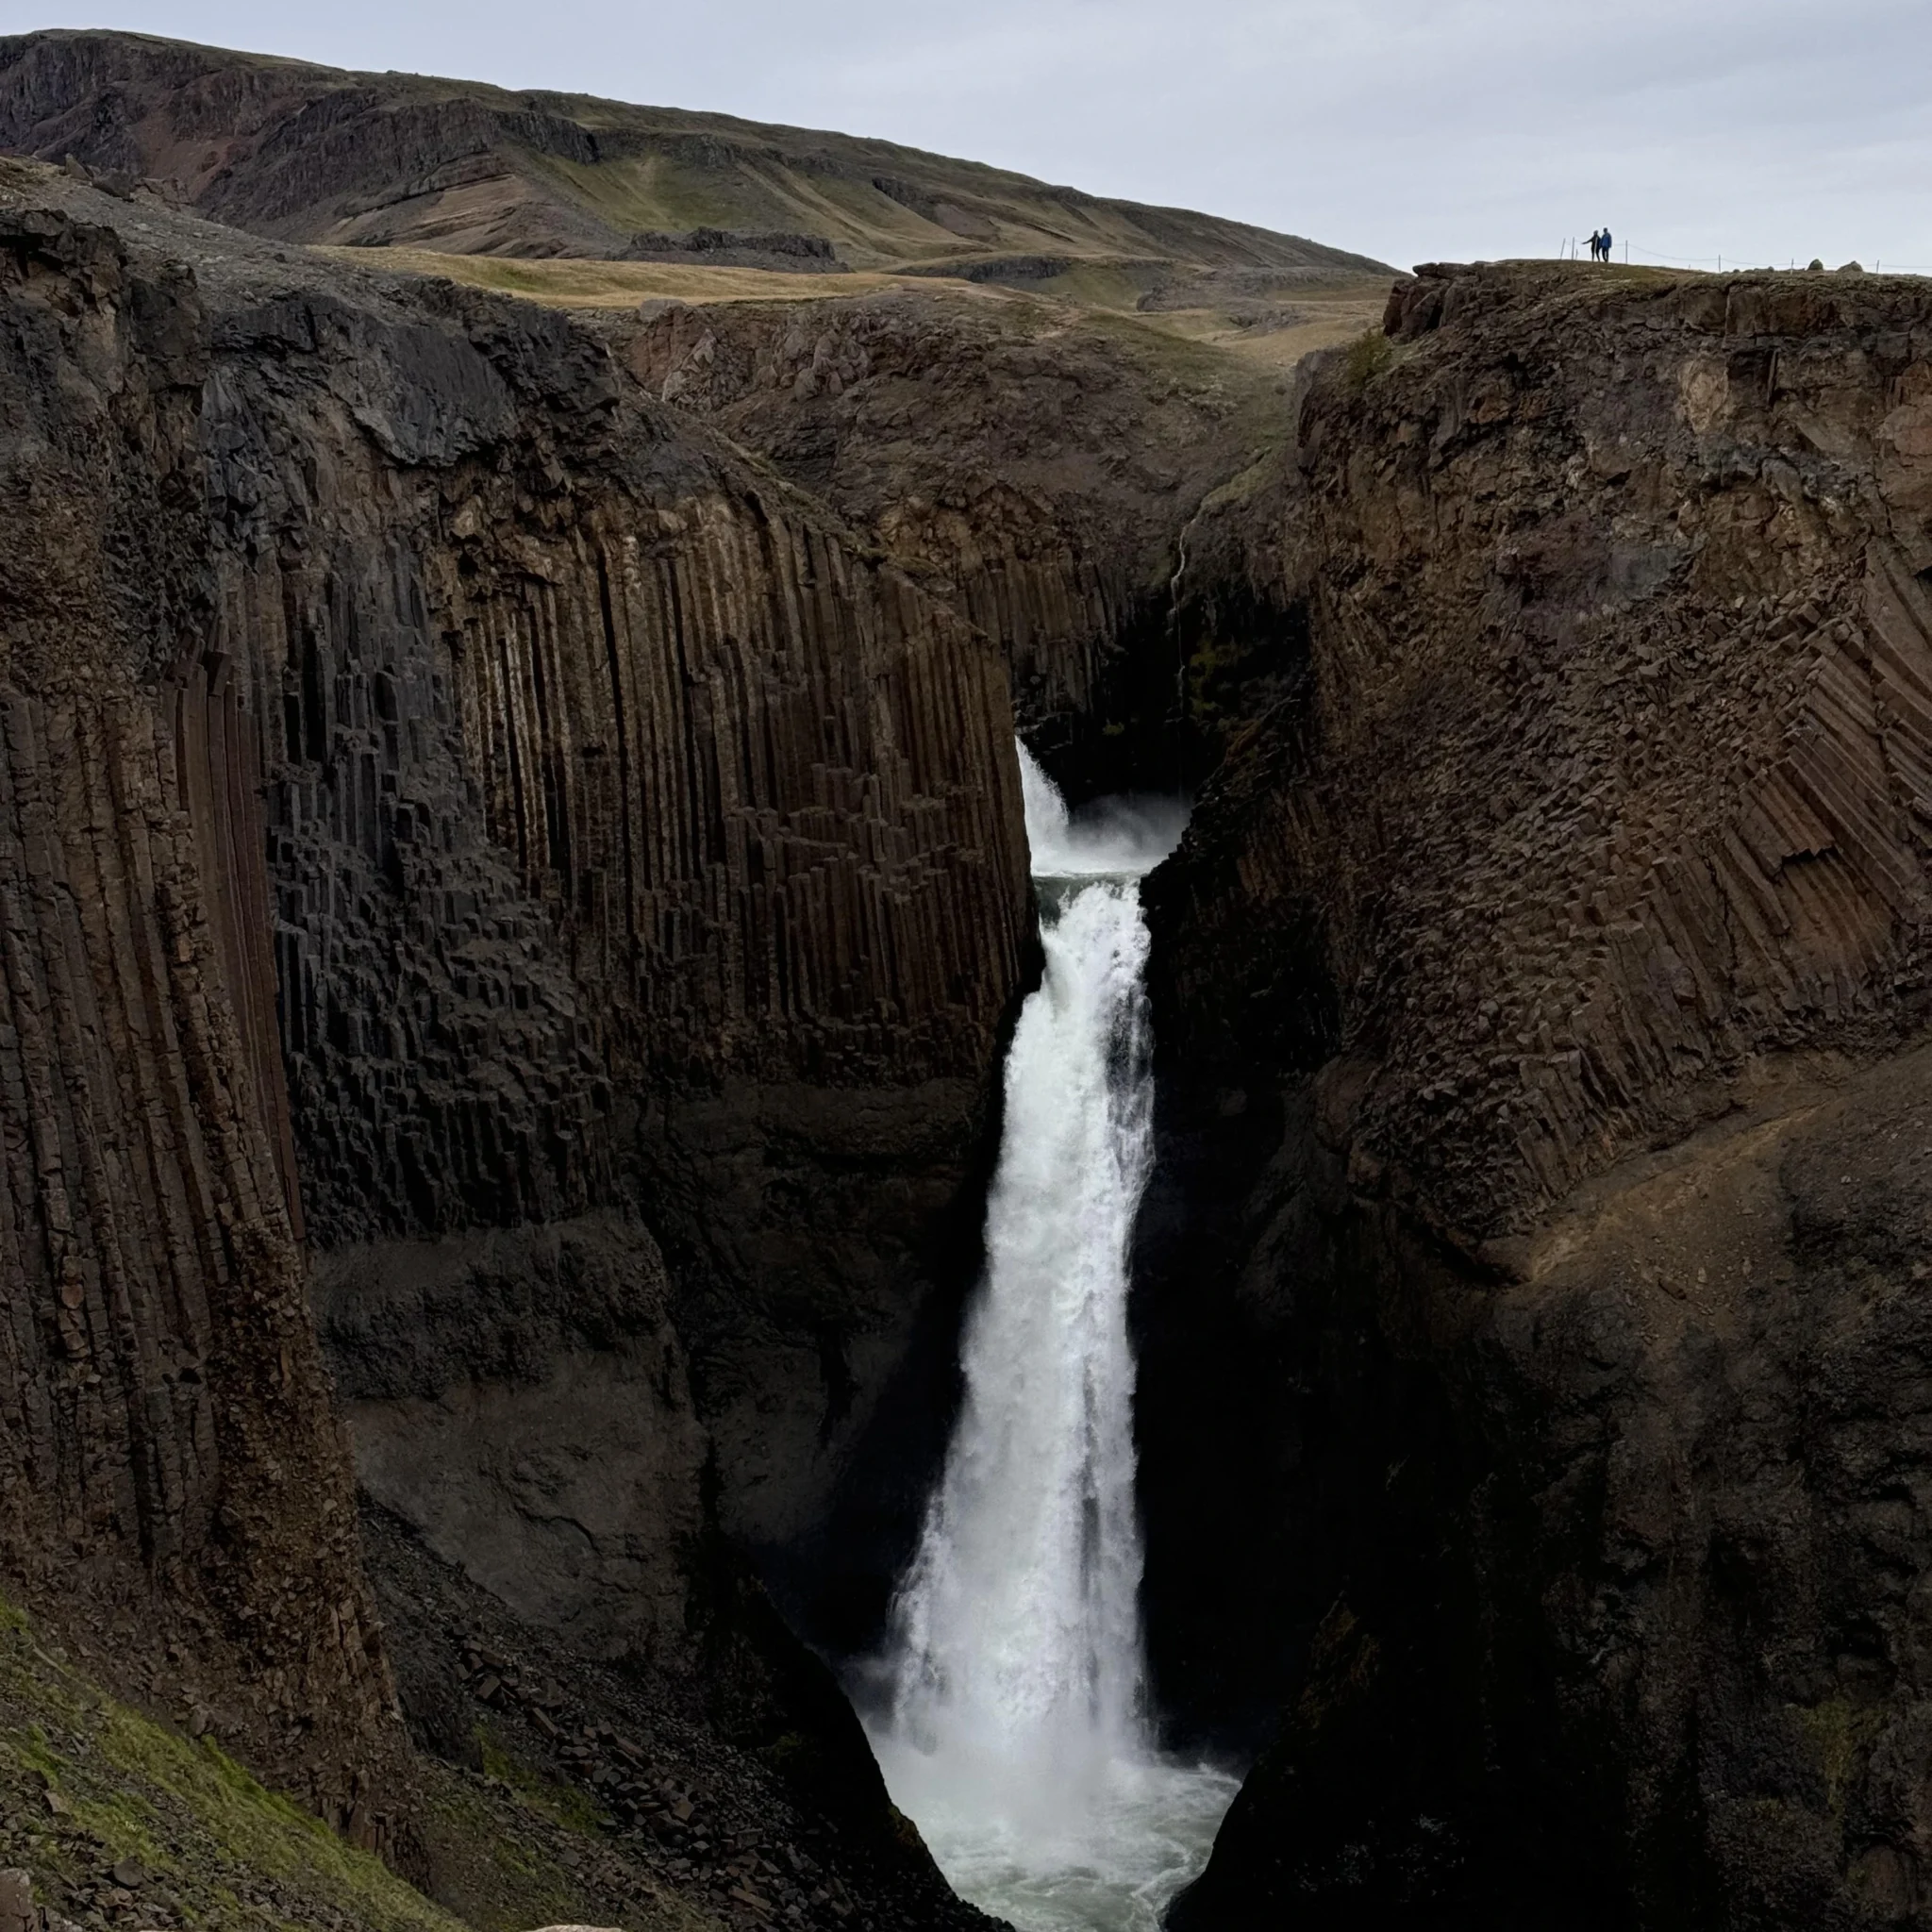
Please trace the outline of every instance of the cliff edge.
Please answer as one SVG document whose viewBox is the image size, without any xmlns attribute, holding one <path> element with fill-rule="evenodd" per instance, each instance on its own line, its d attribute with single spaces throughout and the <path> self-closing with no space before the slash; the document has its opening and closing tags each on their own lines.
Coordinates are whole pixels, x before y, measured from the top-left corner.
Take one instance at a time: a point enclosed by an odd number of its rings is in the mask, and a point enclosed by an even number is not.
<svg viewBox="0 0 1932 1932">
<path fill-rule="evenodd" d="M 1932 1224 L 1924 1089 L 1932 798 L 1932 302 L 1924 283 L 1845 275 L 1682 276 L 1513 266 L 1426 269 L 1392 297 L 1387 334 L 1310 372 L 1293 456 L 1228 506 L 1216 539 L 1226 572 L 1276 611 L 1283 694 L 1237 739 L 1177 857 L 1154 881 L 1168 1200 L 1146 1226 L 1142 1425 L 1151 1573 L 1197 1579 L 1153 1607 L 1158 1666 L 1211 1704 L 1232 1677 L 1278 1685 L 1274 1735 L 1175 1926 L 1381 1922 L 1882 1925 L 1923 1918 L 1928 1439 L 1918 1387 Z"/>
</svg>

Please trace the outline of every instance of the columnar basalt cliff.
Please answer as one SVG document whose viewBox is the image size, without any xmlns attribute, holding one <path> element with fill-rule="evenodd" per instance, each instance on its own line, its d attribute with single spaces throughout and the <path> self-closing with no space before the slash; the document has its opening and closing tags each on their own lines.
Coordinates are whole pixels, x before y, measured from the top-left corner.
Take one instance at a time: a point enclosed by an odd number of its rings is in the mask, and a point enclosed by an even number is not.
<svg viewBox="0 0 1932 1932">
<path fill-rule="evenodd" d="M 58 1604 L 76 1630 L 142 1650 L 170 1638 L 232 1688 L 220 1714 L 271 1773 L 371 1839 L 395 1798 L 402 1742 L 356 1550 L 353 1487 L 307 1308 L 289 1115 L 276 1043 L 256 727 L 209 634 L 197 416 L 208 370 L 206 326 L 192 278 L 175 270 L 137 271 L 112 235 L 65 219 L 8 211 L 0 236 L 6 364 L 4 731 L 0 731 L 0 858 L 6 945 L 0 1058 L 8 1176 L 0 1206 L 7 1322 L 0 1335 L 0 1491 L 7 1573 Z"/>
<path fill-rule="evenodd" d="M 1920 1396 L 1932 1183 L 1924 1099 L 1932 794 L 1932 303 L 1923 284 L 1818 276 L 1701 278 L 1445 268 L 1396 290 L 1386 341 L 1334 358 L 1307 384 L 1295 458 L 1208 540 L 1302 640 L 1289 695 L 1239 740 L 1175 861 L 1152 882 L 1166 1081 L 1164 1192 L 1143 1228 L 1150 1565 L 1209 1586 L 1154 1592 L 1158 1665 L 1202 1724 L 1238 1722 L 1239 1687 L 1278 1686 L 1279 1729 L 1175 1924 L 1405 1923 L 1868 1924 L 1923 1922 L 1925 1512 L 1932 1458 Z M 1206 1514 L 1182 1507 L 1210 1482 L 1202 1458 L 1244 1471 Z M 1226 1369 L 1212 1429 L 1200 1428 L 1202 1392 Z"/>
<path fill-rule="evenodd" d="M 1147 330 L 1080 317 L 1060 306 L 1004 296 L 925 295 L 902 289 L 888 294 L 792 304 L 645 304 L 642 320 L 611 325 L 625 363 L 650 392 L 709 421 L 873 532 L 891 555 L 1008 651 L 1018 711 L 1030 738 L 1075 797 L 1203 776 L 1220 749 L 1185 705 L 1171 620 L 1188 526 L 1209 493 L 1250 465 L 1277 430 L 1281 382 L 1229 357 Z"/>
<path fill-rule="evenodd" d="M 1895 1041 L 1926 1007 L 1924 820 L 1932 704 L 1925 581 L 1932 488 L 1914 284 L 1857 294 L 1750 282 L 1636 293 L 1592 309 L 1588 290 L 1537 308 L 1501 275 L 1447 282 L 1448 321 L 1362 393 L 1309 406 L 1302 425 L 1308 483 L 1296 538 L 1324 643 L 1349 681 L 1323 680 L 1313 697 L 1322 784 L 1274 794 L 1241 835 L 1253 850 L 1327 848 L 1324 908 L 1338 968 L 1384 1069 L 1364 1106 L 1364 1147 L 1431 1178 L 1430 1196 L 1457 1222 L 1495 1230 L 1499 1206 L 1532 1216 L 1614 1153 L 1699 1117 L 1701 1088 L 1768 1050 Z M 1420 749 L 1384 803 L 1386 743 L 1396 730 Z M 1228 1008 L 1248 990 L 1224 973 L 1215 996 Z M 1474 814 L 1434 808 L 1456 795 L 1484 800 Z M 1485 302 L 1507 314 L 1483 329 Z"/>
<path fill-rule="evenodd" d="M 0 159 L 0 1593 L 17 1593 L 147 1707 L 194 1723 L 483 1923 L 514 1916 L 434 1824 L 422 1781 L 528 1754 L 628 1837 L 600 1892 L 679 1924 L 694 1847 L 784 1827 L 798 1924 L 970 1924 L 889 1804 L 850 1707 L 795 1632 L 848 1654 L 874 1641 L 956 1403 L 958 1310 L 975 1274 L 1003 1039 L 1033 965 L 1015 720 L 1073 793 L 1208 780 L 1181 851 L 1149 878 L 1160 1153 L 1136 1241 L 1140 1451 L 1156 1702 L 1174 1739 L 1257 1762 L 1176 1926 L 1930 1924 L 1932 1329 L 1932 296 L 1904 279 L 1436 266 L 1396 286 L 1385 330 L 1282 381 L 1122 320 L 980 287 L 571 314 L 212 226 L 134 182 Z M 179 159 L 203 204 L 285 236 L 423 220 L 473 246 L 576 246 L 581 200 L 543 170 L 637 159 L 582 104 L 340 75 L 106 36 L 0 41 L 0 121 L 105 169 Z M 923 175 L 871 179 L 888 215 L 990 246 Z"/>
<path fill-rule="evenodd" d="M 1021 982 L 1030 918 L 1004 658 L 829 514 L 630 388 L 598 339 L 544 311 L 448 290 L 374 281 L 13 165 L 4 187 L 12 353 L 8 629 L 9 1337 L 8 1568 L 36 1603 L 73 1610 L 48 1562 L 95 1553 L 109 1608 L 156 1600 L 216 1645 L 257 1760 L 374 1829 L 373 1776 L 402 1751 L 358 1563 L 348 1468 L 305 1299 L 309 1273 L 369 1491 L 457 1568 L 575 1652 L 710 1674 L 727 1737 L 824 1736 L 813 1778 L 885 1800 L 849 1717 L 733 1574 L 718 1540 L 810 1553 L 877 1409 L 971 1267 L 957 1226 L 982 1158 L 1000 1032 Z M 914 1858 L 896 1882 L 945 1910 L 936 1876 Z"/>
<path fill-rule="evenodd" d="M 303 292 L 229 310 L 211 415 L 231 535 L 223 620 L 249 643 L 266 714 L 280 714 L 272 826 L 288 1050 L 316 1235 L 327 1246 L 571 1216 L 645 1197 L 676 1262 L 682 1324 L 706 1409 L 741 1450 L 722 1470 L 724 1522 L 760 1545 L 808 1535 L 919 1310 L 919 1246 L 974 1165 L 999 1028 L 1018 978 L 1025 912 L 1004 669 L 996 653 L 799 499 L 724 462 L 629 401 L 597 344 L 557 318 L 456 295 L 445 323 L 341 311 L 333 296 Z M 332 459 L 318 479 L 259 459 L 261 422 Z M 781 1402 L 794 1426 L 754 1420 Z"/>
</svg>

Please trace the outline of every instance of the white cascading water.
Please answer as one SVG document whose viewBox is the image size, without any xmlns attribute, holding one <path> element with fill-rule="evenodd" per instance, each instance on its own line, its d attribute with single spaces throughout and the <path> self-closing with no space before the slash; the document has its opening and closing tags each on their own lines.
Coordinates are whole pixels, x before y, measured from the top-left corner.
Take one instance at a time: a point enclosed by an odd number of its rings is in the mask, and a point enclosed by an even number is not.
<svg viewBox="0 0 1932 1932">
<path fill-rule="evenodd" d="M 986 1222 L 987 1274 L 963 1336 L 964 1402 L 916 1556 L 898 1594 L 885 1671 L 890 1703 L 874 1739 L 890 1787 L 960 1893 L 1028 1932 L 1151 1932 L 1166 1901 L 1202 1864 L 1235 1785 L 1221 1774 L 1160 1761 L 1146 1735 L 1138 1594 L 1141 1573 L 1132 1429 L 1134 1364 L 1126 1324 L 1129 1240 L 1151 1162 L 1152 1098 L 1140 876 L 1174 848 L 1185 818 L 1179 808 L 1115 808 L 1072 820 L 1054 787 L 1022 747 L 1026 824 L 1041 904 L 1044 979 L 1024 1007 L 1006 1067 L 1004 1140 Z"/>
</svg>

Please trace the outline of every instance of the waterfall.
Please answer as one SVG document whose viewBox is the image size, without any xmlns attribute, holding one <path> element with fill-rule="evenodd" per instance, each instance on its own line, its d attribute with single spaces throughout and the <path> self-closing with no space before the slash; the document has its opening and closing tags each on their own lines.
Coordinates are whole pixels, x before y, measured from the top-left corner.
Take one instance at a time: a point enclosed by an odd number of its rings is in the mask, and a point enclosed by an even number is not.
<svg viewBox="0 0 1932 1932">
<path fill-rule="evenodd" d="M 1140 876 L 1174 845 L 1184 818 L 1177 805 L 1114 807 L 1075 820 L 1023 746 L 1024 800 L 1045 958 L 1043 981 L 1024 1006 L 1006 1065 L 1004 1139 L 986 1219 L 986 1274 L 963 1333 L 964 1401 L 915 1557 L 897 1594 L 885 1672 L 890 1706 L 874 1739 L 890 1784 L 960 1890 L 1025 1927 L 1151 1925 L 1147 1906 L 1182 1881 L 1232 1789 L 1224 1778 L 1158 1764 L 1147 1738 L 1138 1594 L 1141 1572 L 1132 1427 L 1134 1366 L 1126 1322 L 1129 1242 L 1152 1158 L 1152 1079 Z"/>
<path fill-rule="evenodd" d="M 1150 1158 L 1150 1088 L 1141 974 L 1148 941 L 1134 882 L 1094 881 L 1041 898 L 1045 980 L 1020 1018 L 1006 1074 L 1006 1140 L 987 1217 L 988 1278 L 964 1339 L 965 1403 L 918 1555 L 901 1595 L 894 1725 L 929 1750 L 987 1759 L 1011 1801 L 1031 1807 L 1139 1742 L 1140 1636 L 1135 1606 L 1142 1561 L 1133 1496 L 1132 1365 L 1125 1323 L 1126 1249 Z"/>
</svg>

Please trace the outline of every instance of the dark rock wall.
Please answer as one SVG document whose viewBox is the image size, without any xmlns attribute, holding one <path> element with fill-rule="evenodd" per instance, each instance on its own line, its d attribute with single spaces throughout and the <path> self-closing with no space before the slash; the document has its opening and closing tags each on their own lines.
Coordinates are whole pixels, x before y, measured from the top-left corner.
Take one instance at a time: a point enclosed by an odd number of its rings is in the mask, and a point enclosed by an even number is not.
<svg viewBox="0 0 1932 1932">
<path fill-rule="evenodd" d="M 1815 277 L 1687 278 L 1502 270 L 1429 274 L 1394 309 L 1386 351 L 1334 358 L 1308 390 L 1294 465 L 1227 513 L 1257 591 L 1307 616 L 1306 675 L 1235 742 L 1177 859 L 1151 881 L 1169 1191 L 1144 1230 L 1142 1406 L 1151 1567 L 1192 1581 L 1150 1597 L 1158 1671 L 1207 1730 L 1252 1724 L 1242 1689 L 1279 1687 L 1272 1745 L 1176 1924 L 1306 1923 L 1870 1925 L 1924 1921 L 1922 1589 L 1932 1561 L 1913 1376 L 1926 1255 L 1921 1187 L 1932 674 L 1928 469 L 1932 310 L 1920 284 Z M 1186 1431 L 1205 1390 L 1226 1390 L 1205 1441 Z M 1200 1492 L 1218 1498 L 1204 1534 L 1184 1508 Z"/>
<path fill-rule="evenodd" d="M 203 319 L 190 276 L 135 262 L 108 230 L 9 208 L 0 218 L 0 372 L 8 425 L 0 464 L 7 541 L 0 562 L 0 916 L 5 943 L 0 1030 L 6 1184 L 0 1191 L 0 1531 L 8 1575 L 75 1629 L 142 1657 L 166 1635 L 230 1685 L 223 1714 L 269 1771 L 366 1837 L 378 1836 L 401 1743 L 356 1550 L 350 1472 L 305 1304 L 287 1108 L 275 1042 L 255 726 L 208 639 L 196 416 L 207 368 Z"/>
<path fill-rule="evenodd" d="M 1175 968 L 1224 1015 L 1268 988 L 1274 939 L 1314 929 L 1347 1008 L 1342 1038 L 1381 1070 L 1363 1100 L 1362 1154 L 1405 1171 L 1452 1224 L 1486 1235 L 1536 1213 L 1607 1158 L 1728 1104 L 1728 1078 L 1765 1052 L 1898 1041 L 1932 1009 L 1925 958 L 1932 666 L 1926 374 L 1928 315 L 1915 285 L 1744 280 L 1627 291 L 1540 288 L 1501 272 L 1451 281 L 1454 321 L 1407 347 L 1357 394 L 1340 375 L 1305 407 L 1295 553 L 1282 566 L 1313 598 L 1318 673 L 1309 700 L 1271 716 L 1247 753 L 1293 775 L 1203 808 L 1202 869 L 1174 886 L 1188 912 L 1187 952 Z"/>
<path fill-rule="evenodd" d="M 268 1717 L 311 1722 L 301 1750 L 340 1811 L 385 1730 L 389 1693 L 358 1583 L 346 1465 L 307 1311 L 303 1233 L 326 1262 L 317 1292 L 367 1485 L 429 1543 L 568 1643 L 689 1667 L 695 1580 L 734 1535 L 809 1595 L 851 1468 L 904 1446 L 905 1376 L 926 1377 L 973 1262 L 958 1227 L 984 1166 L 995 1062 L 1028 947 L 1031 911 L 1002 655 L 819 507 L 629 390 L 600 341 L 541 310 L 284 259 L 267 245 L 10 168 L 9 341 L 24 427 L 10 441 L 8 759 L 11 1356 L 6 1386 L 10 1557 L 34 1574 L 78 1544 L 125 1601 L 153 1587 L 253 1647 L 229 1672 L 257 1759 L 282 1775 Z M 436 1318 L 505 1303 L 502 1347 L 438 1352 Z M 75 224 L 62 206 L 121 223 L 125 239 Z"/>
<path fill-rule="evenodd" d="M 310 1158 L 312 1210 L 324 1239 L 571 1211 L 612 1186 L 612 1162 L 645 1097 L 628 1074 L 857 1084 L 984 1074 L 1025 934 L 1017 800 L 999 659 L 899 577 L 879 572 L 782 493 L 724 489 L 681 447 L 647 431 L 626 451 L 528 446 L 530 471 L 394 468 L 354 426 L 317 351 L 280 348 L 276 331 L 328 318 L 278 308 L 233 318 L 211 432 L 240 446 L 223 479 L 245 561 L 231 565 L 224 613 L 278 731 L 271 762 L 288 1049 Z M 298 371 L 310 378 L 285 434 L 330 453 L 320 483 L 267 466 L 257 409 Z M 608 439 L 616 388 L 601 370 L 602 391 L 553 428 Z M 375 341 L 357 349 L 356 372 L 409 380 Z M 558 345 L 536 316 L 522 350 L 545 367 Z M 569 455 L 609 473 L 543 482 Z M 453 329 L 462 372 L 495 370 Z M 443 408 L 433 389 L 397 407 Z"/>
<path fill-rule="evenodd" d="M 703 1473 L 711 1445 L 692 1404 L 684 1349 L 671 1317 L 669 1280 L 650 1232 L 631 1218 L 609 1214 L 426 1241 L 358 1244 L 325 1255 L 317 1265 L 315 1306 L 369 1500 L 416 1528 L 429 1550 L 474 1579 L 531 1628 L 552 1632 L 579 1656 L 682 1660 L 687 1647 L 691 1563 L 708 1532 Z"/>
<path fill-rule="evenodd" d="M 596 344 L 539 313 L 459 303 L 445 327 L 344 321 L 319 296 L 230 314 L 211 421 L 235 534 L 225 609 L 278 735 L 271 804 L 287 1052 L 315 1232 L 327 1244 L 558 1217 L 640 1201 L 669 1247 L 700 1406 L 724 1433 L 719 1500 L 725 1524 L 776 1562 L 816 1535 L 932 1292 L 965 1292 L 953 1223 L 981 1162 L 999 1041 L 1029 924 L 1006 676 L 998 651 L 785 490 L 704 459 L 658 416 L 636 415 Z M 449 446 L 514 428 L 515 465 Z M 281 441 L 327 456 L 318 474 L 272 458 Z M 802 1551 L 806 1591 L 832 1559 Z"/>
<path fill-rule="evenodd" d="M 1029 917 L 1006 674 L 999 652 L 804 500 L 633 397 L 596 340 L 542 312 L 434 290 L 408 305 L 292 288 L 238 291 L 221 319 L 206 423 L 223 528 L 220 631 L 271 730 L 269 800 L 283 1030 L 312 1233 L 327 1248 L 629 1207 L 667 1242 L 697 1401 L 721 1436 L 719 1507 L 727 1528 L 817 1590 L 830 1501 L 936 1292 L 957 1304 L 972 1245 L 953 1233 L 982 1158 L 1000 1032 L 1019 981 Z"/>
<path fill-rule="evenodd" d="M 645 304 L 642 319 L 610 325 L 625 365 L 649 392 L 712 422 L 874 532 L 887 551 L 1005 648 L 1028 741 L 1074 797 L 1194 783 L 1220 750 L 1184 704 L 1180 639 L 1171 624 L 1190 524 L 1209 493 L 1251 462 L 1281 408 L 1274 385 L 1237 360 L 1174 340 L 1109 327 L 1038 303 L 903 291 L 791 304 Z"/>
</svg>

